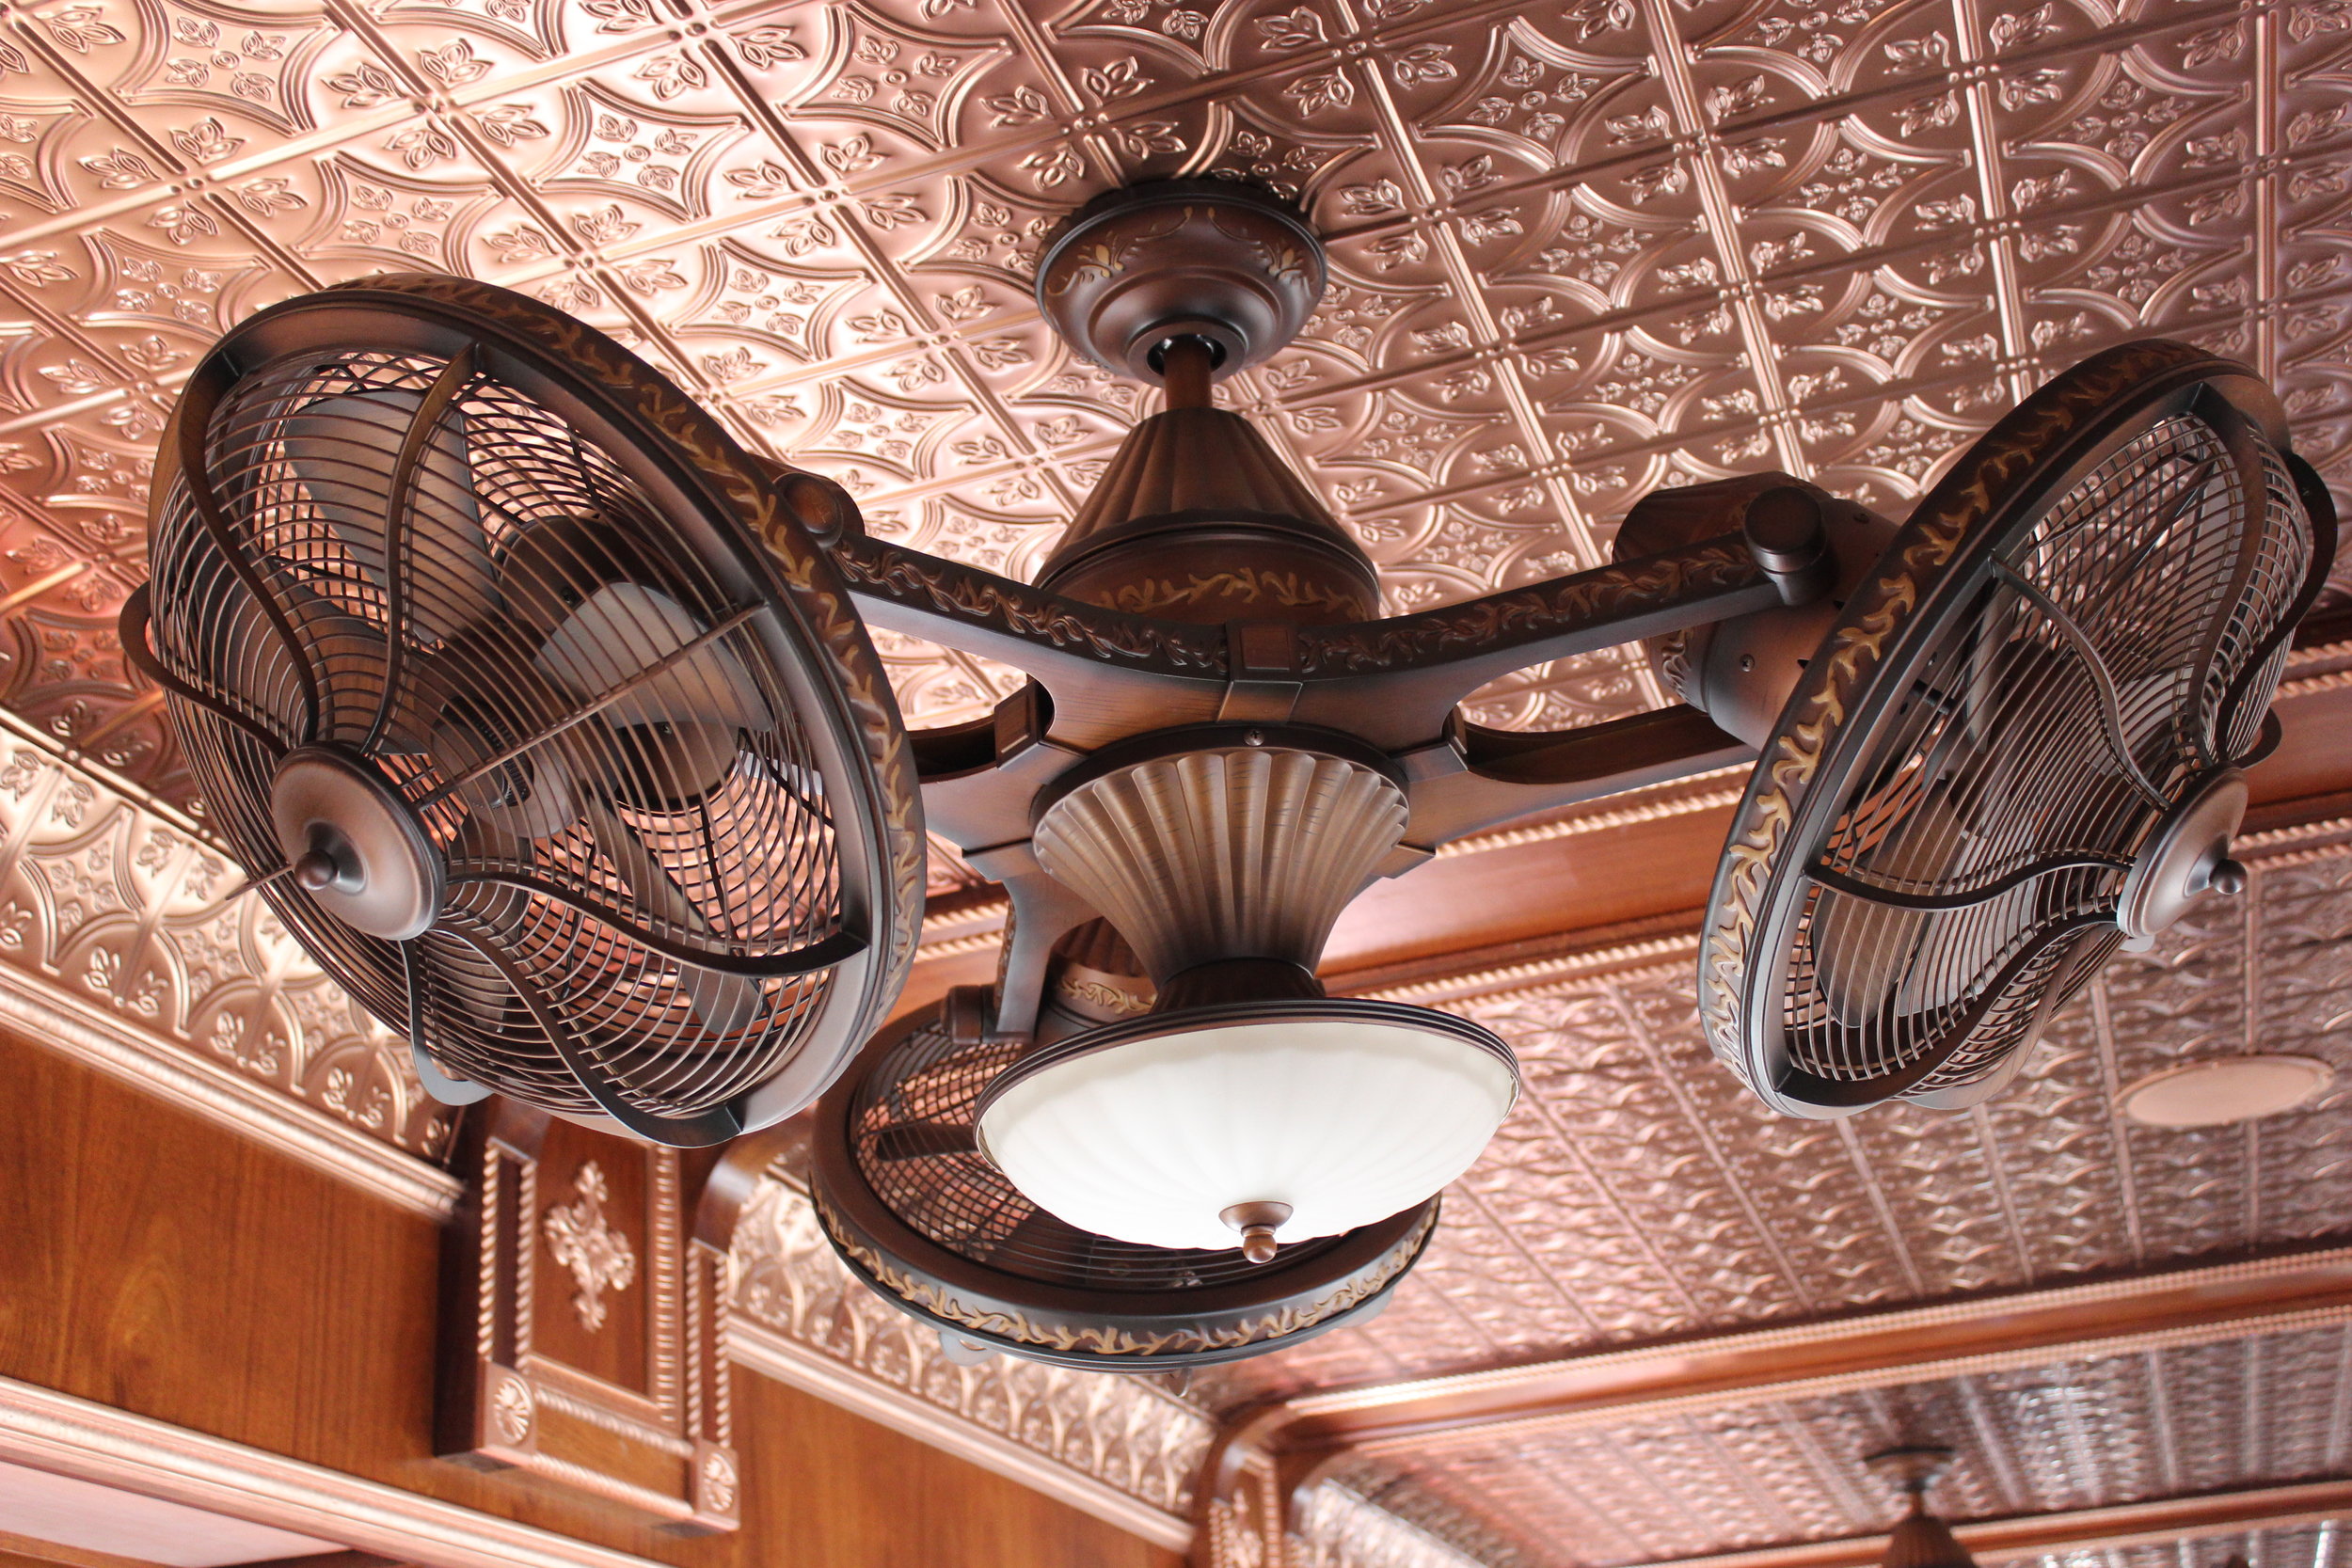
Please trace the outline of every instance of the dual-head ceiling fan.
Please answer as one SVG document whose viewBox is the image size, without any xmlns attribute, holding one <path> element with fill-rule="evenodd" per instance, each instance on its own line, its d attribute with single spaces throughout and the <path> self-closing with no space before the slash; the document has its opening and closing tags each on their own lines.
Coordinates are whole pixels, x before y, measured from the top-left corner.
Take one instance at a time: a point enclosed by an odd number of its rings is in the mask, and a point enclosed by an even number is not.
<svg viewBox="0 0 2352 1568">
<path fill-rule="evenodd" d="M 494 1091 L 673 1144 L 709 1144 L 818 1103 L 814 1199 L 838 1251 L 873 1287 L 965 1345 L 1135 1370 L 1252 1355 L 1375 1310 L 1429 1238 L 1439 1190 L 1474 1160 L 1517 1095 L 1518 1064 L 1493 1034 L 1442 1012 L 1324 994 L 1313 972 L 1333 922 L 1371 879 L 1407 873 L 1447 841 L 1511 819 L 1754 757 L 1703 932 L 1699 1006 L 1713 1048 L 1780 1111 L 1833 1117 L 1895 1098 L 1963 1106 L 1999 1089 L 2055 1008 L 2121 943 L 2150 941 L 2206 890 L 2239 885 L 2229 853 L 2293 626 L 2326 579 L 2333 516 L 2268 390 L 2245 368 L 2169 341 L 2127 343 L 2057 377 L 1965 452 L 1901 526 L 1780 473 L 1654 493 L 1626 518 L 1610 566 L 1413 615 L 1380 618 L 1375 566 L 1315 496 L 1209 387 L 1289 343 L 1324 291 L 1322 246 L 1296 212 L 1245 186 L 1177 181 L 1110 193 L 1073 216 L 1038 268 L 1039 305 L 1081 356 L 1164 388 L 1031 585 L 868 538 L 836 485 L 748 455 L 691 400 L 605 336 L 514 293 L 449 277 L 381 277 L 288 302 L 242 324 L 197 369 L 162 444 L 151 535 L 152 580 L 125 611 L 125 647 L 163 687 L 213 820 L 296 938 L 372 1011 L 408 1036 L 425 1085 L 458 1102 Z M 927 824 L 1007 889 L 1013 909 L 997 983 L 883 1028 L 914 950 Z M 1467 721 L 1459 705 L 1498 675 L 1639 640 L 1681 705 L 1559 735 L 1498 732 Z M 983 721 L 908 733 L 865 633 L 868 624 L 1000 660 L 1029 679 Z"/>
</svg>

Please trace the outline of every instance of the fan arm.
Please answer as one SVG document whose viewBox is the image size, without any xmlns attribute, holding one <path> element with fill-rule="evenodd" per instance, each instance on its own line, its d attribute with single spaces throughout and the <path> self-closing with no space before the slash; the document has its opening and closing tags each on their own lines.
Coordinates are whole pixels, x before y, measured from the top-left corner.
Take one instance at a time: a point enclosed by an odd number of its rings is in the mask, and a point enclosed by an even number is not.
<svg viewBox="0 0 2352 1568">
<path fill-rule="evenodd" d="M 1067 599 L 984 570 L 856 534 L 846 534 L 834 544 L 829 553 L 868 624 L 1009 664 L 1049 684 L 1102 680 L 1107 672 L 1170 689 L 1196 688 L 1207 696 L 1212 709 L 1228 673 L 1222 629 L 1133 615 Z"/>
<path fill-rule="evenodd" d="M 1816 591 L 1809 576 L 1768 571 L 1744 535 L 1732 532 L 1692 545 L 1411 615 L 1350 625 L 1299 629 L 1296 660 L 1306 684 L 1293 720 L 1347 730 L 1386 750 L 1421 745 L 1438 733 L 1455 705 L 1484 685 L 1525 668 L 1795 602 Z"/>
<path fill-rule="evenodd" d="M 1404 843 L 1432 850 L 1444 843 L 1534 815 L 1753 761 L 1755 749 L 1724 732 L 1696 708 L 1677 705 L 1568 731 L 1518 734 L 1461 721 L 1439 744 L 1404 755 L 1410 812 Z"/>
</svg>

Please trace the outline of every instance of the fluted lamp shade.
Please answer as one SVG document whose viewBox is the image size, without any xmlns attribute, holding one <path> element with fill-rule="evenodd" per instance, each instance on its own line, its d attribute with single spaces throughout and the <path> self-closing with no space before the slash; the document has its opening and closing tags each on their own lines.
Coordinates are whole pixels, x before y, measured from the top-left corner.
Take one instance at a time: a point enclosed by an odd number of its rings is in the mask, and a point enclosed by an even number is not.
<svg viewBox="0 0 2352 1568">
<path fill-rule="evenodd" d="M 1175 1249 L 1229 1249 L 1250 1241 L 1286 1243 L 1347 1232 L 1423 1202 L 1469 1168 L 1509 1110 L 1518 1078 L 1508 1049 L 1483 1028 L 1447 1015 L 1379 1002 L 1304 999 L 1192 1009 L 1091 1033 L 1033 1056 L 992 1085 L 978 1116 L 982 1147 L 1022 1193 L 1071 1226 L 1129 1243 Z"/>
</svg>

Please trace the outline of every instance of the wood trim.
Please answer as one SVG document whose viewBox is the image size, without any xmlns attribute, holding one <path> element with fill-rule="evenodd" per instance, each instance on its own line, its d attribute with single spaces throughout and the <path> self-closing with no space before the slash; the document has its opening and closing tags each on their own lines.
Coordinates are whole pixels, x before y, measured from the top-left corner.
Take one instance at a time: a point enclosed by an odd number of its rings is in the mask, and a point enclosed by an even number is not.
<svg viewBox="0 0 2352 1568">
<path fill-rule="evenodd" d="M 651 1560 L 570 1539 L 556 1533 L 6 1378 L 0 1378 L 0 1459 L 347 1544 L 353 1549 L 430 1568 L 664 1568 Z"/>
<path fill-rule="evenodd" d="M 1489 1440 L 1502 1432 L 1612 1424 L 1758 1402 L 1847 1391 L 2352 1322 L 2352 1247 L 2335 1247 L 2212 1266 L 2176 1270 L 1552 1360 L 1507 1369 L 1306 1394 L 1256 1412 L 1231 1436 L 1248 1446 L 1287 1454 L 1426 1452 L 1437 1443 Z"/>
<path fill-rule="evenodd" d="M 1981 1562 L 1988 1563 L 2060 1552 L 2089 1552 L 2171 1543 L 2259 1529 L 2308 1526 L 2352 1515 L 2352 1478 L 2331 1480 L 2147 1500 L 2119 1505 L 1954 1525 L 1957 1538 Z M 1643 1568 L 1879 1568 L 1888 1539 L 1878 1535 L 1822 1542 L 1794 1544 L 1645 1564 Z"/>
<path fill-rule="evenodd" d="M 0 1022 L 20 1037 L 150 1093 L 164 1096 L 179 1108 L 353 1185 L 379 1199 L 435 1222 L 444 1221 L 455 1211 L 461 1186 L 455 1176 L 271 1087 L 164 1041 L 18 971 L 0 969 Z"/>
<path fill-rule="evenodd" d="M 1195 1537 L 1191 1522 L 1155 1508 L 1092 1477 L 1025 1448 L 999 1433 L 737 1315 L 728 1325 L 729 1353 L 736 1365 L 785 1384 L 1026 1486 L 1152 1544 L 1181 1553 L 1189 1549 Z"/>
</svg>

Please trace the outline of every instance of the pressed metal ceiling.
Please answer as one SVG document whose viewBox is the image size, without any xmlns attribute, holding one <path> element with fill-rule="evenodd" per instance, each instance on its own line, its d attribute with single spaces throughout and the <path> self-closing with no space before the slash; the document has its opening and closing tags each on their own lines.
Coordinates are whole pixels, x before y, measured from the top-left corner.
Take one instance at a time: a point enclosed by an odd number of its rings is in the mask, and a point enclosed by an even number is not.
<svg viewBox="0 0 2352 1568">
<path fill-rule="evenodd" d="M 1417 608 L 1596 563 L 1617 517 L 1652 486 L 1775 466 L 1899 515 L 1947 457 L 2043 376 L 2111 341 L 2162 331 L 2247 358 L 2280 388 L 2306 455 L 2352 491 L 2352 11 L 2343 0 L 948 0 L 699 6 L 689 0 L 490 0 L 252 6 L 54 0 L 0 14 L 0 702 L 162 800 L 186 805 L 188 784 L 154 705 L 127 681 L 111 626 L 143 563 L 144 483 L 174 387 L 221 329 L 272 300 L 383 269 L 455 270 L 532 292 L 615 333 L 717 409 L 744 440 L 849 484 L 877 533 L 1025 577 L 1149 397 L 1069 360 L 1027 303 L 1026 270 L 1057 215 L 1104 186 L 1155 174 L 1229 173 L 1295 195 L 1331 239 L 1333 288 L 1300 343 L 1222 394 L 1256 417 L 1382 563 L 1391 608 Z M 2219 1254 L 2340 1231 L 2352 1110 L 2343 1093 L 2256 1132 L 2149 1134 L 2115 1118 L 2111 1090 L 2185 1050 L 2283 1049 L 2346 1057 L 2352 860 L 2264 866 L 2251 896 L 2104 978 L 2004 1101 L 1960 1117 L 1900 1110 L 1837 1126 L 1772 1120 L 1707 1062 L 1691 1019 L 1685 954 L 1528 998 L 1462 1002 L 1524 1052 L 1532 1092 L 1486 1160 L 1449 1198 L 1447 1229 L 1381 1321 L 1196 1383 L 1202 1402 L 1526 1360 L 1597 1344 Z M 1924 1424 L 1963 1448 L 1954 1506 L 2005 1513 L 2345 1468 L 2344 1340 L 2338 1330 L 1639 1426 L 1454 1443 L 1345 1478 L 1496 1562 L 1623 1563 L 1872 1528 L 1886 1515 L 1854 1452 Z M 1482 716 L 1532 728 L 1579 725 L 1658 703 L 1649 676 L 1613 654 L 1504 683 Z M 912 723 L 970 718 L 1009 689 L 1003 672 L 896 638 L 883 642 Z M 2332 1527 L 2238 1544 L 2298 1563 L 2333 1550 Z"/>
</svg>

